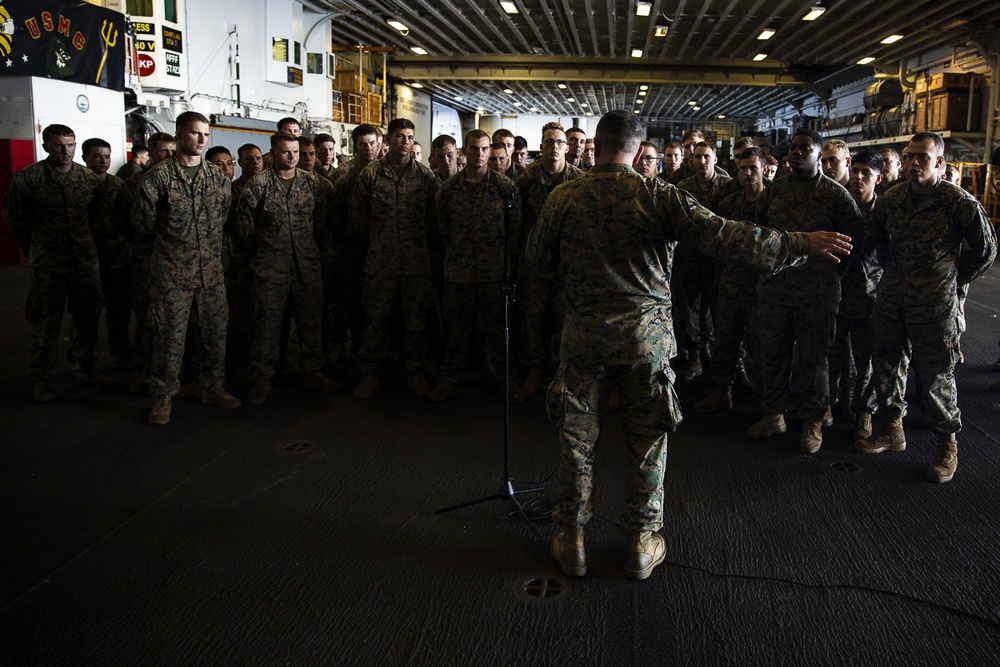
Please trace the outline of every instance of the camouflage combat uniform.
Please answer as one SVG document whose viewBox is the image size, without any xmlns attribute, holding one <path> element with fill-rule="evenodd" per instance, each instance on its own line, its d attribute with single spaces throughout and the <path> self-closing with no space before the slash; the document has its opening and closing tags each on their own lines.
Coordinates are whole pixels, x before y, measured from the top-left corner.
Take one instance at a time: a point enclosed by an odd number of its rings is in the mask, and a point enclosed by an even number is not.
<svg viewBox="0 0 1000 667">
<path fill-rule="evenodd" d="M 483 181 L 474 183 L 468 181 L 464 171 L 446 181 L 438 192 L 436 203 L 438 226 L 445 249 L 444 264 L 444 315 L 448 330 L 447 347 L 442 368 L 442 380 L 456 384 L 469 359 L 469 342 L 478 309 L 480 314 L 487 351 L 495 365 L 503 359 L 503 290 L 505 241 L 510 249 L 519 249 L 521 241 L 521 209 L 516 186 L 508 179 L 488 169 Z"/>
<path fill-rule="evenodd" d="M 828 352 L 835 336 L 835 319 L 840 297 L 839 264 L 816 262 L 777 274 L 762 274 L 758 284 L 758 310 L 763 391 L 761 410 L 763 417 L 782 414 L 790 401 L 789 392 L 793 347 L 797 347 L 801 373 L 800 405 L 799 414 L 804 423 L 821 422 L 829 402 Z M 801 184 L 790 176 L 776 180 L 765 190 L 758 223 L 782 231 L 834 231 L 848 233 L 860 223 L 860 212 L 851 195 L 839 184 L 820 173 L 811 181 Z"/>
<path fill-rule="evenodd" d="M 12 176 L 4 201 L 4 219 L 22 250 L 29 256 L 30 275 L 25 314 L 31 325 L 29 344 L 29 374 L 35 382 L 48 382 L 54 377 L 58 360 L 58 343 L 64 311 L 68 311 L 75 323 L 74 347 L 80 371 L 91 371 L 95 365 L 95 352 L 102 301 L 97 249 L 88 221 L 91 204 L 98 195 L 98 177 L 93 171 L 74 162 L 67 174 L 55 173 L 44 159 L 23 169 Z"/>
<path fill-rule="evenodd" d="M 518 276 L 518 298 L 522 323 L 522 361 L 530 367 L 541 368 L 548 353 L 558 350 L 564 315 L 565 301 L 562 285 L 556 270 L 542 271 L 535 267 L 522 266 Z M 528 166 L 516 182 L 522 204 L 522 218 L 525 238 L 530 234 L 549 195 L 558 185 L 578 179 L 584 175 L 583 171 L 567 162 L 563 171 L 557 174 L 549 174 L 544 169 L 540 158 Z M 546 336 L 546 318 L 550 318 L 551 336 Z"/>
<path fill-rule="evenodd" d="M 680 350 L 690 356 L 697 353 L 698 348 L 714 341 L 714 312 L 718 293 L 719 267 L 718 262 L 682 242 L 675 251 L 671 286 L 676 334 Z M 714 177 L 709 182 L 702 182 L 695 175 L 678 182 L 677 187 L 690 193 L 702 205 L 716 213 L 719 203 L 728 192 L 732 179 L 717 170 Z"/>
<path fill-rule="evenodd" d="M 93 203 L 89 219 L 99 258 L 101 283 L 106 313 L 105 317 L 110 353 L 124 363 L 131 347 L 129 329 L 131 314 L 130 286 L 129 279 L 131 259 L 129 244 L 115 226 L 113 217 L 115 213 L 114 203 L 123 182 L 120 178 L 109 173 L 100 184 L 97 197 Z"/>
<path fill-rule="evenodd" d="M 364 319 L 363 291 L 364 283 L 364 263 L 367 252 L 367 239 L 361 239 L 348 223 L 348 213 L 350 194 L 360 170 L 354 159 L 333 171 L 334 184 L 331 193 L 330 215 L 327 236 L 327 243 L 333 257 L 331 283 L 326 288 L 334 290 L 336 303 L 336 329 L 340 331 L 339 337 L 346 340 L 349 334 L 354 354 L 358 354 L 363 343 Z"/>
<path fill-rule="evenodd" d="M 712 377 L 714 386 L 721 391 L 730 390 L 734 381 L 739 362 L 741 341 L 745 341 L 746 347 L 752 360 L 758 365 L 760 356 L 758 339 L 757 292 L 756 286 L 760 273 L 752 267 L 732 259 L 722 263 L 714 321 L 716 337 L 713 347 Z M 728 196 L 719 203 L 717 213 L 724 218 L 741 221 L 753 221 L 757 219 L 757 207 L 764 197 L 762 191 L 754 201 L 748 201 L 741 190 Z M 760 373 L 756 369 L 752 376 L 754 395 L 759 398 L 761 390 Z"/>
<path fill-rule="evenodd" d="M 736 223 L 717 217 L 687 194 L 665 183 L 639 176 L 629 165 L 596 165 L 581 179 L 557 188 L 550 197 L 526 245 L 527 264 L 551 271 L 561 265 L 565 274 L 567 306 L 558 377 L 549 390 L 549 410 L 561 428 L 561 474 L 553 514 L 559 524 L 582 527 L 593 515 L 593 461 L 601 424 L 599 408 L 613 387 L 620 391 L 626 442 L 626 501 L 624 519 L 629 530 L 656 531 L 663 525 L 663 480 L 668 432 L 674 429 L 681 419 L 669 361 L 677 352 L 671 322 L 670 275 L 674 246 L 683 241 L 718 259 L 738 255 L 770 271 L 805 260 L 809 243 L 805 234 L 786 234 Z"/>
<path fill-rule="evenodd" d="M 920 201 L 915 201 L 908 186 L 893 187 L 877 200 L 874 212 L 875 241 L 879 260 L 884 270 L 875 300 L 873 366 L 879 405 L 885 407 L 885 419 L 889 424 L 901 420 L 906 411 L 905 392 L 907 339 L 912 348 L 912 357 L 922 389 L 923 412 L 935 433 L 956 434 L 961 428 L 954 369 L 958 356 L 958 309 L 957 286 L 969 283 L 981 275 L 992 265 L 998 247 L 995 232 L 981 204 L 970 193 L 940 179 L 932 192 Z"/>
<path fill-rule="evenodd" d="M 440 184 L 436 176 L 423 164 L 410 160 L 399 176 L 386 157 L 371 163 L 357 175 L 350 193 L 348 217 L 352 235 L 367 249 L 364 266 L 364 293 L 365 325 L 358 366 L 364 374 L 375 375 L 389 351 L 389 330 L 393 303 L 398 293 L 402 307 L 405 328 L 404 345 L 407 373 L 423 371 L 427 352 L 426 317 L 431 298 L 432 264 L 430 250 L 431 236 L 437 235 L 434 225 L 434 199 Z"/>
<path fill-rule="evenodd" d="M 846 319 L 850 337 L 850 346 L 856 374 L 854 393 L 851 407 L 853 411 L 874 413 L 877 408 L 875 387 L 872 372 L 873 318 L 877 290 L 883 271 L 876 255 L 873 213 L 876 200 L 874 199 L 866 205 L 861 206 L 861 226 L 849 231 L 853 243 L 852 259 L 841 280 L 842 290 L 841 311 Z"/>
<path fill-rule="evenodd" d="M 222 391 L 225 376 L 226 338 L 228 314 L 222 258 L 224 240 L 223 229 L 228 217 L 231 201 L 231 184 L 219 167 L 203 160 L 193 179 L 189 179 L 174 156 L 154 166 L 141 182 L 136 202 L 135 221 L 139 235 L 153 235 L 153 246 L 150 264 L 150 295 L 149 324 L 154 333 L 150 373 L 150 393 L 157 398 L 173 397 L 180 389 L 179 377 L 189 319 L 197 317 L 201 367 L 199 384 L 206 389 Z"/>
<path fill-rule="evenodd" d="M 322 332 L 323 298 L 323 269 L 319 239 L 325 233 L 326 191 L 322 178 L 298 168 L 287 192 L 273 170 L 269 168 L 251 179 L 244 189 L 237 207 L 235 231 L 247 246 L 255 249 L 249 265 L 254 275 L 253 290 L 254 333 L 251 349 L 251 367 L 258 377 L 273 378 L 278 357 L 281 326 L 286 304 L 290 296 L 298 334 L 301 368 L 304 375 L 318 372 L 323 366 Z"/>
<path fill-rule="evenodd" d="M 237 206 L 247 184 L 240 179 L 234 179 L 231 184 L 231 203 L 229 217 L 224 230 L 224 239 L 223 262 L 226 286 L 227 301 L 229 308 L 229 323 L 227 329 L 227 374 L 233 374 L 239 369 L 248 370 L 250 365 L 250 352 L 253 340 L 254 326 L 253 286 L 254 275 L 250 265 L 253 256 L 251 246 L 237 234 L 235 229 Z"/>
<path fill-rule="evenodd" d="M 135 204 L 142 182 L 150 172 L 144 171 L 130 177 L 123 182 L 114 201 L 112 217 L 115 230 L 130 245 L 129 260 L 129 275 L 128 279 L 130 304 L 135 321 L 130 357 L 130 367 L 144 378 L 148 376 L 152 347 L 153 334 L 148 321 L 150 285 L 150 257 L 152 253 L 153 238 L 151 233 L 140 234 L 137 229 L 134 217 L 136 213 Z"/>
</svg>

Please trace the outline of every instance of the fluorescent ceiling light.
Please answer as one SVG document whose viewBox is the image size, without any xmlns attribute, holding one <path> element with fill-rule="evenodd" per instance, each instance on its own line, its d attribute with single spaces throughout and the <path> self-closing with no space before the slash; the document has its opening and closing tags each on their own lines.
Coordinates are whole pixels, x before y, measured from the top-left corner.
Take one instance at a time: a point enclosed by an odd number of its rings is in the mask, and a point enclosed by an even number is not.
<svg viewBox="0 0 1000 667">
<path fill-rule="evenodd" d="M 461 96 L 457 96 L 457 95 L 453 97 L 454 101 L 463 101 L 463 99 Z"/>
<path fill-rule="evenodd" d="M 571 98 L 567 98 L 567 102 L 568 102 L 572 103 L 576 101 L 575 98 L 569 97 Z"/>
<path fill-rule="evenodd" d="M 589 106 L 588 103 L 583 102 L 582 104 L 581 102 L 581 107 L 586 108 Z"/>
<path fill-rule="evenodd" d="M 768 54 L 764 53 L 758 53 L 753 57 L 753 61 L 757 62 L 765 60 L 768 56 Z"/>
<path fill-rule="evenodd" d="M 633 113 L 636 115 L 638 115 L 640 114 L 640 110 L 638 109 L 634 109 Z"/>
<path fill-rule="evenodd" d="M 415 47 L 411 47 L 411 51 L 416 54 L 419 55 L 427 55 L 428 52 L 424 49 L 423 48 L 418 46 L 413 46 Z"/>
<path fill-rule="evenodd" d="M 721 114 L 716 117 L 719 119 L 724 119 L 727 117 L 723 114 Z"/>
<path fill-rule="evenodd" d="M 668 35 L 669 30 L 669 26 L 662 24 L 655 25 L 654 34 L 655 37 L 664 37 Z"/>
<path fill-rule="evenodd" d="M 641 58 L 643 54 L 643 53 L 642 49 L 633 49 L 631 52 L 631 57 L 636 58 Z"/>
<path fill-rule="evenodd" d="M 763 30 L 757 38 L 759 40 L 767 40 L 774 36 L 776 30 L 772 28 L 768 28 Z"/>
<path fill-rule="evenodd" d="M 538 109 L 534 107 L 531 107 L 529 110 L 532 112 L 538 112 Z"/>
<path fill-rule="evenodd" d="M 866 65 L 874 61 L 876 57 L 868 56 L 863 58 L 858 61 L 857 62 L 858 65 Z"/>
<path fill-rule="evenodd" d="M 643 91 L 648 90 L 648 85 L 643 84 L 645 85 L 640 85 L 639 89 Z"/>
<path fill-rule="evenodd" d="M 819 18 L 823 14 L 825 13 L 826 9 L 822 2 L 818 2 L 811 8 L 807 14 L 803 17 L 802 21 L 813 21 Z"/>
<path fill-rule="evenodd" d="M 638 94 L 640 96 L 645 96 L 647 93 L 648 92 L 644 90 L 640 90 Z"/>
<path fill-rule="evenodd" d="M 697 104 L 697 102 L 692 100 L 687 102 L 688 105 L 693 106 Z"/>
<path fill-rule="evenodd" d="M 585 115 L 588 117 L 592 117 L 594 113 L 588 112 L 587 111 Z"/>
<path fill-rule="evenodd" d="M 522 105 L 522 103 L 518 101 L 516 101 L 512 104 L 515 106 L 519 106 L 518 107 Z"/>
<path fill-rule="evenodd" d="M 414 82 L 409 84 L 411 88 L 423 88 L 422 84 L 418 82 Z"/>
<path fill-rule="evenodd" d="M 701 110 L 701 108 L 700 106 L 695 106 L 691 108 L 695 111 L 697 111 Z"/>
<path fill-rule="evenodd" d="M 651 12 L 652 3 L 648 1 L 641 0 L 637 0 L 636 5 L 636 15 L 643 17 L 648 17 Z"/>
<path fill-rule="evenodd" d="M 390 26 L 401 32 L 406 32 L 410 29 L 406 25 L 396 20 L 388 20 L 387 23 Z"/>
<path fill-rule="evenodd" d="M 518 14 L 519 12 L 516 4 L 511 0 L 500 0 L 500 6 L 506 13 L 511 14 Z"/>
<path fill-rule="evenodd" d="M 637 104 L 641 104 L 645 101 L 641 98 L 638 98 L 635 103 Z"/>
<path fill-rule="evenodd" d="M 504 88 L 503 91 L 504 93 L 509 94 L 513 94 L 513 90 L 508 88 Z"/>
<path fill-rule="evenodd" d="M 563 90 L 567 88 L 566 84 L 562 83 L 560 83 L 556 86 L 560 89 Z"/>
<path fill-rule="evenodd" d="M 904 36 L 900 34 L 893 34 L 882 40 L 880 43 L 886 45 L 892 44 L 904 38 Z"/>
</svg>

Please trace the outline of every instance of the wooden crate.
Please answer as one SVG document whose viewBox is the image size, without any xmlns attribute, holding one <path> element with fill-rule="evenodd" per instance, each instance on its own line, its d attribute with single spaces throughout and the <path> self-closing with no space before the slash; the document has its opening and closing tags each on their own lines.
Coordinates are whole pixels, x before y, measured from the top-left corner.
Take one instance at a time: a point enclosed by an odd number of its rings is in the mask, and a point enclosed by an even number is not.
<svg viewBox="0 0 1000 667">
<path fill-rule="evenodd" d="M 969 74 L 951 73 L 940 73 L 927 77 L 921 77 L 917 79 L 915 89 L 917 94 L 949 89 L 963 89 L 968 90 L 971 81 L 974 75 Z"/>
<path fill-rule="evenodd" d="M 363 123 L 363 110 L 362 97 L 357 94 L 348 94 L 344 95 L 345 121 L 350 124 L 359 124 Z"/>
<path fill-rule="evenodd" d="M 950 91 L 941 93 L 921 96 L 917 99 L 916 132 L 927 131 L 937 132 L 946 130 L 962 132 L 969 131 L 979 131 L 980 123 L 980 102 L 978 94 L 972 96 L 972 123 L 968 126 L 970 97 L 968 91 Z"/>
<path fill-rule="evenodd" d="M 356 94 L 360 92 L 358 82 L 358 72 L 355 70 L 338 70 L 335 74 L 335 87 L 345 93 L 352 93 Z"/>
<path fill-rule="evenodd" d="M 382 96 L 374 93 L 364 93 L 364 112 L 365 122 L 377 126 L 382 125 Z"/>
</svg>

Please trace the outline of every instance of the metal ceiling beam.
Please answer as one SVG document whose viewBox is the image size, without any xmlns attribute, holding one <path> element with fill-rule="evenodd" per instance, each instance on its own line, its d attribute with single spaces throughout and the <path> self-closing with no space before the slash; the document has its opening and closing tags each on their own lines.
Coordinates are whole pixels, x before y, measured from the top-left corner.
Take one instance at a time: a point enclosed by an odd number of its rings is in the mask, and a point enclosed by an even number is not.
<svg viewBox="0 0 1000 667">
<path fill-rule="evenodd" d="M 803 86 L 828 73 L 827 68 L 788 68 L 781 62 L 753 62 L 730 60 L 714 60 L 699 63 L 637 59 L 632 62 L 619 59 L 577 59 L 530 57 L 466 57 L 461 59 L 447 58 L 397 56 L 389 58 L 389 65 L 394 75 L 408 81 L 443 80 L 503 80 L 636 82 L 641 83 L 684 83 L 759 86 Z"/>
</svg>

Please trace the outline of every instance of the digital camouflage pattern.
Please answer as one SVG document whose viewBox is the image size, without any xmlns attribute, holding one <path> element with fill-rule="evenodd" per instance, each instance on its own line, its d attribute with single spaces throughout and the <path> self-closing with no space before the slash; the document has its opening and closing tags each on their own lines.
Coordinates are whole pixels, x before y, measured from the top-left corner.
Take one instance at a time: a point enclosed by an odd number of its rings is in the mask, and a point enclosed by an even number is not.
<svg viewBox="0 0 1000 667">
<path fill-rule="evenodd" d="M 767 325 L 759 328 L 763 392 L 760 409 L 763 415 L 781 414 L 790 402 L 790 383 L 793 348 L 797 348 L 800 368 L 800 418 L 808 424 L 821 421 L 829 404 L 830 377 L 828 356 L 835 337 L 836 317 L 840 296 L 839 263 L 815 262 L 775 274 L 762 273 L 758 285 L 758 313 L 760 322 Z M 848 234 L 860 224 L 860 212 L 848 190 L 819 172 L 813 180 L 803 183 L 786 176 L 776 180 L 765 190 L 758 224 L 785 231 L 834 231 Z"/>
<path fill-rule="evenodd" d="M 677 353 L 671 323 L 670 278 L 673 251 L 678 242 L 687 243 L 720 260 L 735 255 L 761 268 L 773 271 L 805 261 L 809 240 L 804 234 L 784 233 L 737 223 L 716 216 L 684 192 L 657 179 L 645 179 L 626 164 L 596 165 L 582 178 L 557 188 L 551 195 L 526 245 L 527 266 L 549 271 L 561 267 L 565 276 L 567 312 L 560 353 L 560 371 L 548 394 L 550 413 L 560 426 L 562 451 L 560 487 L 554 512 L 557 522 L 573 526 L 582 525 L 591 516 L 593 483 L 591 465 L 601 425 L 599 407 L 613 385 L 621 395 L 629 461 L 625 522 L 632 530 L 658 530 L 662 524 L 662 482 L 666 451 L 666 433 L 680 423 L 680 410 L 673 388 L 669 360 Z"/>
<path fill-rule="evenodd" d="M 442 373 L 443 380 L 457 384 L 461 372 L 468 365 L 470 339 L 477 312 L 480 313 L 487 352 L 495 364 L 503 359 L 503 322 L 502 315 L 505 242 L 509 249 L 509 263 L 521 246 L 521 207 L 517 188 L 511 181 L 489 169 L 482 182 L 471 183 L 463 170 L 444 183 L 438 193 L 436 203 L 438 224 L 445 250 L 444 261 L 444 291 L 442 309 L 448 333 Z"/>
<path fill-rule="evenodd" d="M 129 281 L 131 253 L 128 243 L 115 226 L 113 217 L 115 210 L 114 203 L 124 181 L 109 173 L 99 182 L 98 195 L 93 201 L 89 217 L 89 222 L 98 252 L 101 284 L 106 315 L 105 319 L 110 350 L 112 355 L 125 361 L 130 349 L 129 325 L 131 317 L 130 285 Z"/>
<path fill-rule="evenodd" d="M 322 178 L 297 168 L 290 188 L 286 191 L 273 169 L 266 169 L 249 181 L 242 193 L 237 209 L 235 231 L 247 246 L 256 249 L 249 264 L 254 276 L 254 333 L 251 351 L 251 366 L 257 375 L 270 378 L 275 374 L 274 365 L 278 358 L 282 319 L 290 292 L 300 345 L 300 364 L 305 375 L 318 371 L 322 366 L 323 265 L 319 240 L 325 234 L 328 189 Z"/>
<path fill-rule="evenodd" d="M 348 218 L 349 232 L 357 247 L 365 247 L 363 304 L 365 312 L 364 334 L 359 357 L 359 368 L 366 374 L 376 373 L 389 348 L 389 328 L 393 302 L 398 293 L 403 312 L 404 328 L 404 349 L 407 372 L 423 370 L 427 353 L 427 314 L 431 299 L 431 244 L 440 243 L 435 226 L 434 202 L 440 183 L 434 173 L 421 163 L 410 160 L 399 176 L 385 157 L 370 164 L 358 173 L 351 187 Z"/>
<path fill-rule="evenodd" d="M 135 222 L 139 236 L 154 235 L 150 266 L 150 297 L 149 324 L 154 333 L 149 382 L 151 395 L 160 398 L 176 395 L 180 386 L 179 377 L 189 319 L 197 317 L 201 368 L 199 383 L 207 389 L 221 389 L 224 381 L 228 314 L 222 259 L 224 240 L 223 228 L 227 221 L 231 202 L 231 184 L 220 168 L 203 160 L 193 179 L 189 179 L 174 156 L 162 161 L 149 170 L 141 183 L 135 205 Z"/>
<path fill-rule="evenodd" d="M 883 271 L 875 303 L 873 365 L 879 402 L 886 407 L 885 418 L 891 422 L 901 419 L 907 410 L 905 401 L 907 340 L 912 349 L 912 360 L 921 382 L 923 409 L 933 431 L 954 434 L 962 428 L 953 368 L 958 360 L 959 317 L 958 285 L 966 285 L 982 275 L 993 263 L 997 250 L 996 234 L 982 206 L 975 197 L 953 184 L 939 180 L 932 193 L 921 201 L 913 199 L 909 185 L 894 187 L 877 199 L 874 211 L 875 246 Z"/>
<path fill-rule="evenodd" d="M 883 271 L 876 255 L 875 240 L 874 209 L 876 199 L 865 205 L 861 205 L 862 218 L 858 227 L 850 231 L 853 247 L 851 260 L 841 280 L 842 288 L 841 314 L 847 318 L 851 350 L 856 376 L 851 408 L 854 412 L 863 411 L 874 413 L 877 409 L 876 394 L 872 371 L 873 325 L 874 308 L 877 290 Z"/>
<path fill-rule="evenodd" d="M 102 297 L 101 293 L 97 249 L 89 224 L 89 214 L 99 186 L 97 175 L 89 169 L 75 163 L 67 174 L 57 177 L 44 159 L 28 166 L 13 175 L 7 189 L 3 207 L 4 219 L 24 253 L 29 257 L 30 275 L 25 314 L 31 325 L 29 344 L 29 374 L 34 381 L 49 381 L 54 375 L 58 360 L 58 343 L 64 313 L 68 310 L 75 324 L 73 334 L 73 355 L 84 370 L 93 367 Z"/>
<path fill-rule="evenodd" d="M 130 245 L 129 260 L 129 299 L 135 322 L 129 363 L 133 370 L 147 376 L 152 350 L 152 333 L 148 321 L 150 282 L 150 259 L 152 252 L 153 234 L 140 234 L 135 223 L 136 200 L 142 181 L 149 172 L 141 172 L 130 177 L 123 182 L 114 201 L 112 209 L 112 218 L 116 232 Z"/>
<path fill-rule="evenodd" d="M 225 237 L 223 259 L 226 287 L 227 300 L 230 312 L 227 330 L 227 374 L 231 374 L 240 369 L 249 368 L 254 326 L 253 309 L 253 287 L 254 275 L 250 265 L 252 254 L 251 247 L 235 232 L 236 209 L 246 185 L 241 179 L 234 179 L 231 185 L 232 200 L 229 219 L 224 229 Z"/>
</svg>

